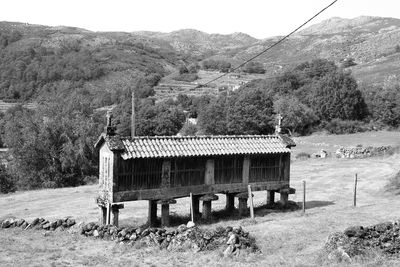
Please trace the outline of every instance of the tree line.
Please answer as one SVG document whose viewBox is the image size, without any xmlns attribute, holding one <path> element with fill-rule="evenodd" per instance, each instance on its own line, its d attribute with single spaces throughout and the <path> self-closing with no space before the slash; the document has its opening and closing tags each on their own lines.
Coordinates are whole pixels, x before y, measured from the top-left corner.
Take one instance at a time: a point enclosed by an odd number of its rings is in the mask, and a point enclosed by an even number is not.
<svg viewBox="0 0 400 267">
<path fill-rule="evenodd" d="M 130 136 L 131 96 L 132 89 L 136 92 L 137 135 L 214 134 L 212 135 L 273 134 L 277 114 L 283 115 L 283 129 L 294 135 L 302 135 L 322 130 L 326 130 L 332 133 L 349 133 L 385 127 L 397 128 L 400 124 L 400 84 L 396 81 L 389 81 L 381 86 L 358 85 L 351 72 L 327 60 L 319 59 L 297 65 L 274 79 L 260 79 L 251 81 L 234 92 L 225 92 L 216 97 L 208 95 L 198 96 L 189 96 L 181 94 L 175 99 L 160 101 L 153 98 L 154 88 L 160 78 L 157 73 L 134 77 L 121 81 L 119 96 L 108 102 L 116 105 L 112 112 L 114 116 L 113 123 L 120 135 Z M 38 99 L 40 107 L 36 110 L 28 110 L 18 105 L 0 116 L 0 130 L 3 143 L 7 146 L 13 159 L 6 168 L 0 167 L 0 185 L 4 188 L 13 188 L 26 189 L 48 187 L 76 186 L 96 180 L 98 169 L 98 152 L 94 150 L 93 145 L 105 126 L 105 111 L 99 111 L 90 92 L 85 87 L 70 81 L 60 81 L 55 88 L 47 90 L 47 94 Z M 197 125 L 187 124 L 187 118 L 197 118 Z"/>
</svg>

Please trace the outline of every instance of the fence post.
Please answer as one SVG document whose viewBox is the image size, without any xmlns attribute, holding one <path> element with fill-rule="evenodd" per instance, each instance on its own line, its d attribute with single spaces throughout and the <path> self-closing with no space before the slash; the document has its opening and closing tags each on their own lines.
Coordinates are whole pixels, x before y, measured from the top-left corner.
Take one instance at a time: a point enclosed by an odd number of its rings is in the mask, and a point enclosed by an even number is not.
<svg viewBox="0 0 400 267">
<path fill-rule="evenodd" d="M 354 193 L 353 206 L 356 207 L 356 203 L 357 189 L 357 185 L 358 177 L 356 172 L 355 176 L 354 185 Z"/>
<path fill-rule="evenodd" d="M 250 214 L 252 219 L 254 219 L 254 214 L 253 199 L 251 187 L 251 185 L 248 185 L 248 192 L 250 203 Z"/>
<path fill-rule="evenodd" d="M 302 204 L 303 213 L 305 213 L 306 207 L 306 181 L 304 180 L 302 181 L 303 187 L 303 206 Z"/>
</svg>

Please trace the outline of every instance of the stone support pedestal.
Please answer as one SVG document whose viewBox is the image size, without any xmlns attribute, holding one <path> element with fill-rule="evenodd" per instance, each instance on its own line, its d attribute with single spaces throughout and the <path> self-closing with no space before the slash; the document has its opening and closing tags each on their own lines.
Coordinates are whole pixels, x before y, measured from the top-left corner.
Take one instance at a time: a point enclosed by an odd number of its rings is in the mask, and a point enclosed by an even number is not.
<svg viewBox="0 0 400 267">
<path fill-rule="evenodd" d="M 118 227 L 119 223 L 119 210 L 124 208 L 124 204 L 112 204 L 111 207 L 111 224 Z"/>
<path fill-rule="evenodd" d="M 239 216 L 246 216 L 248 214 L 247 199 L 248 198 L 239 198 Z"/>
<path fill-rule="evenodd" d="M 168 199 L 166 200 L 160 200 L 156 202 L 159 204 L 161 204 L 161 226 L 166 227 L 170 226 L 169 208 L 170 203 L 171 204 L 175 204 L 177 200 L 173 199 Z"/>
<path fill-rule="evenodd" d="M 107 208 L 103 206 L 99 206 L 100 212 L 100 216 L 99 220 L 100 225 L 106 225 L 107 223 Z"/>
<path fill-rule="evenodd" d="M 274 204 L 275 200 L 275 191 L 267 190 L 267 198 L 266 202 L 267 206 L 272 206 Z"/>
<path fill-rule="evenodd" d="M 280 195 L 280 203 L 284 206 L 286 206 L 288 203 L 288 193 L 284 192 L 281 192 Z"/>
<path fill-rule="evenodd" d="M 202 218 L 205 220 L 210 220 L 211 218 L 212 205 L 211 204 L 212 201 L 218 200 L 218 196 L 217 195 L 209 194 L 210 195 L 205 195 L 199 198 L 203 201 Z"/>
<path fill-rule="evenodd" d="M 148 203 L 148 223 L 150 227 L 154 227 L 156 226 L 157 216 L 157 201 L 155 200 L 149 200 Z"/>
<path fill-rule="evenodd" d="M 192 203 L 194 218 L 196 218 L 200 217 L 200 196 L 192 196 Z"/>
<path fill-rule="evenodd" d="M 234 204 L 234 200 L 235 194 L 231 193 L 227 193 L 226 196 L 226 207 L 225 207 L 227 211 L 233 211 L 235 207 Z"/>
<path fill-rule="evenodd" d="M 239 201 L 239 216 L 245 216 L 247 215 L 249 211 L 247 205 L 248 195 L 249 197 L 248 192 L 244 192 L 236 195 Z"/>
</svg>

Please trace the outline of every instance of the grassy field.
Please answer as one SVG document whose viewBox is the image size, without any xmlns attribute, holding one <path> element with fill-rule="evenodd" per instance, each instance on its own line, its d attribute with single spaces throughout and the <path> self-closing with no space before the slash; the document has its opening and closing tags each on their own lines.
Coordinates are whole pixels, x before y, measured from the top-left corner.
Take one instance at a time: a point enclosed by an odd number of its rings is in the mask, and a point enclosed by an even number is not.
<svg viewBox="0 0 400 267">
<path fill-rule="evenodd" d="M 266 197 L 266 192 L 255 192 L 256 220 L 238 218 L 235 214 L 223 220 L 215 219 L 213 223 L 202 227 L 232 226 L 241 225 L 255 236 L 263 254 L 242 255 L 237 258 L 222 258 L 220 251 L 195 253 L 186 252 L 173 253 L 153 248 L 142 248 L 138 249 L 108 241 L 97 240 L 60 232 L 52 232 L 45 236 L 42 231 L 0 230 L 0 265 L 5 266 L 110 266 L 131 265 L 144 266 L 228 266 L 343 266 L 337 263 L 329 262 L 322 253 L 321 249 L 328 235 L 333 232 L 343 230 L 350 225 L 369 225 L 384 221 L 400 219 L 400 197 L 384 190 L 387 180 L 400 171 L 400 153 L 392 156 L 361 159 L 314 159 L 303 161 L 293 161 L 291 175 L 291 186 L 299 191 L 290 198 L 294 201 L 301 201 L 301 180 L 307 180 L 307 210 L 304 216 L 301 211 L 281 212 L 263 208 Z M 98 211 L 94 201 L 97 185 L 74 188 L 20 192 L 0 196 L 0 218 L 13 217 L 31 219 L 38 216 L 48 219 L 72 216 L 80 221 L 97 221 Z M 400 141 L 400 133 L 392 132 L 378 132 L 343 136 L 312 136 L 298 139 L 299 145 L 294 152 L 319 150 L 321 142 L 333 148 L 337 145 L 368 144 L 395 145 Z M 145 223 L 147 214 L 147 203 L 140 201 L 126 204 L 126 208 L 120 212 L 122 225 L 140 225 Z M 389 259 L 374 255 L 369 258 L 356 260 L 350 266 L 391 266 L 400 265 L 400 259 Z M 171 206 L 171 212 L 182 219 L 174 221 L 176 226 L 190 214 L 188 198 L 178 199 L 177 204 Z M 355 172 L 359 177 L 357 207 L 352 207 L 353 199 L 352 191 Z M 212 206 L 216 212 L 223 209 L 225 202 L 224 195 Z"/>
</svg>

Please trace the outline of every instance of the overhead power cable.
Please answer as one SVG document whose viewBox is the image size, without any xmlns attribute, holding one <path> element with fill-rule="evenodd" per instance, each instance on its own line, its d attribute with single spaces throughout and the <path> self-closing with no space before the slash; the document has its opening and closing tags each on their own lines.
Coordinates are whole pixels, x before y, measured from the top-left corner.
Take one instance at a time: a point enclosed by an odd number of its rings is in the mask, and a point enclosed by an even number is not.
<svg viewBox="0 0 400 267">
<path fill-rule="evenodd" d="M 251 61 L 265 53 L 274 47 L 278 45 L 287 39 L 319 15 L 336 3 L 339 0 L 335 0 L 332 2 L 317 13 L 309 19 L 294 30 L 271 45 L 262 51 L 250 58 L 231 70 L 232 71 L 223 74 L 203 84 L 201 84 L 195 87 L 196 88 L 204 87 L 209 84 L 229 74 L 230 73 L 235 71 L 242 67 Z"/>
</svg>

